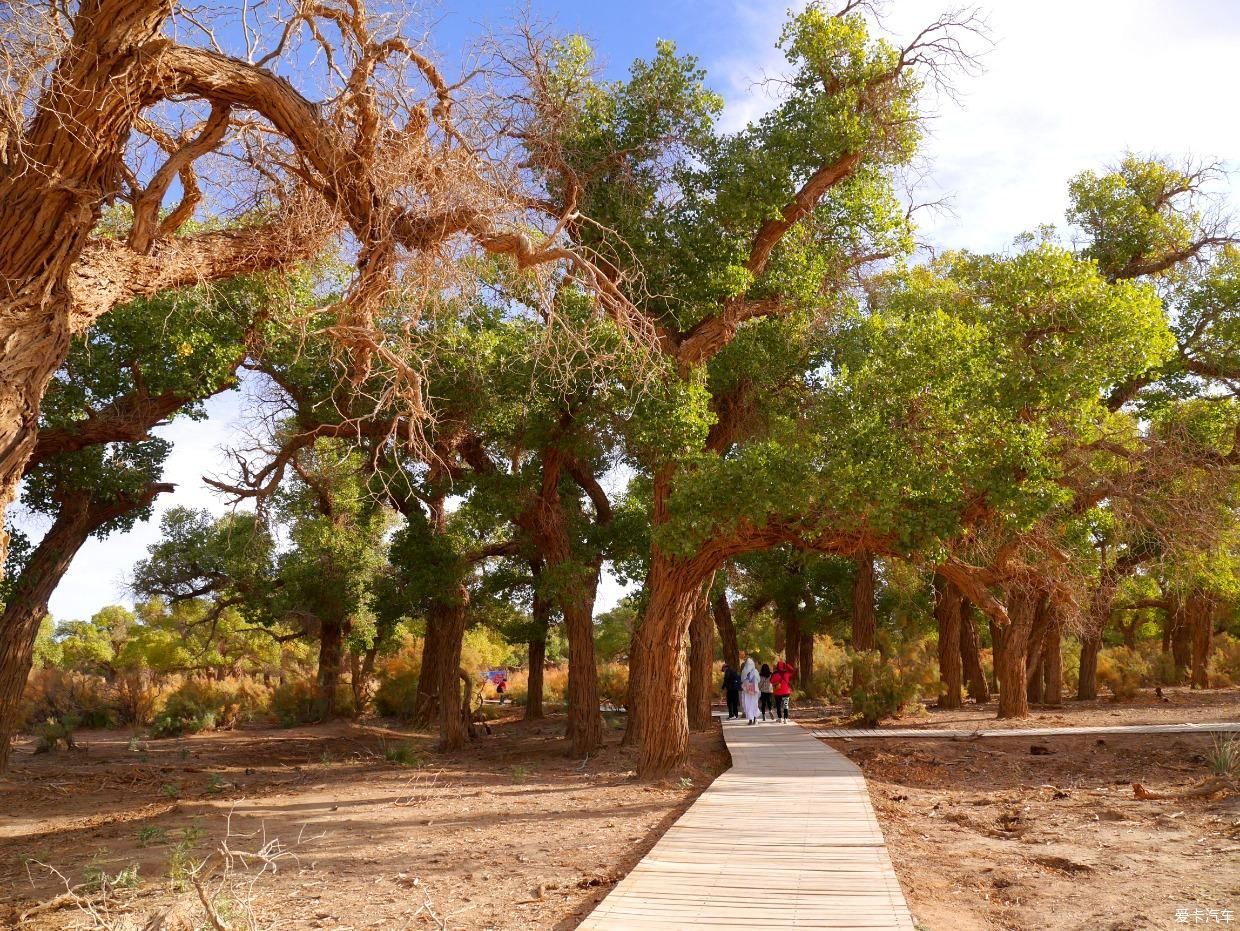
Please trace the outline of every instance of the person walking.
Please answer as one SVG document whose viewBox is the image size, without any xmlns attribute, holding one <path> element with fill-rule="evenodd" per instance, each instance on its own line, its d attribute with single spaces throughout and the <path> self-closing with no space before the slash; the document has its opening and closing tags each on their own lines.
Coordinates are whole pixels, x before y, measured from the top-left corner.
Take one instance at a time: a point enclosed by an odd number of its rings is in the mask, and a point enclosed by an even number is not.
<svg viewBox="0 0 1240 931">
<path fill-rule="evenodd" d="M 741 678 L 738 672 L 725 663 L 722 668 L 723 672 L 723 688 L 726 700 L 729 720 L 738 718 L 740 713 Z"/>
<path fill-rule="evenodd" d="M 791 690 L 791 684 L 796 672 L 795 668 L 781 660 L 777 664 L 775 669 L 771 676 L 775 706 L 776 718 L 780 723 L 786 723 L 789 718 Z"/>
<path fill-rule="evenodd" d="M 740 674 L 742 710 L 749 725 L 755 724 L 759 711 L 759 694 L 758 687 L 760 678 L 752 657 L 747 657 Z"/>
<path fill-rule="evenodd" d="M 763 663 L 759 671 L 759 707 L 764 723 L 767 718 L 767 713 L 771 714 L 772 720 L 775 720 L 775 714 L 773 694 L 773 686 L 771 680 L 772 673 L 768 664 Z"/>
</svg>

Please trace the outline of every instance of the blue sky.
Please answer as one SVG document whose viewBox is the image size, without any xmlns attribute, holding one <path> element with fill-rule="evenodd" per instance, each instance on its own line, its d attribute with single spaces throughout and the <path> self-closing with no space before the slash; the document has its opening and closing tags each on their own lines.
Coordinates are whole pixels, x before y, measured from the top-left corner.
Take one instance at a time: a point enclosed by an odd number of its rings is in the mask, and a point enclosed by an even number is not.
<svg viewBox="0 0 1240 931">
<path fill-rule="evenodd" d="M 997 44 L 985 57 L 986 73 L 962 81 L 962 105 L 940 100 L 925 149 L 927 165 L 919 200 L 951 199 L 952 214 L 922 217 L 922 238 L 940 247 L 1002 249 L 1018 233 L 1044 223 L 1062 224 L 1067 180 L 1076 171 L 1113 162 L 1125 151 L 1222 159 L 1232 171 L 1240 169 L 1240 122 L 1235 118 L 1236 50 L 1240 48 L 1240 2 L 1232 0 L 995 0 L 981 4 Z M 778 73 L 782 59 L 774 47 L 789 3 L 722 0 L 638 0 L 568 4 L 530 0 L 531 13 L 560 31 L 589 35 L 609 73 L 619 75 L 635 57 L 648 54 L 657 38 L 669 38 L 699 58 L 727 103 L 726 122 L 735 128 L 771 104 L 756 84 L 764 75 Z M 157 535 L 157 519 L 126 534 L 87 543 L 51 601 L 57 619 L 89 616 L 105 604 L 129 601 L 124 580 Z M 243 400 L 235 394 L 213 399 L 206 423 L 178 422 L 162 431 L 176 445 L 166 472 L 179 490 L 159 500 L 159 512 L 175 504 L 223 510 L 199 477 L 224 468 L 220 449 L 244 425 Z M 458 59 L 470 38 L 488 27 L 499 32 L 520 8 L 516 3 L 446 2 L 420 10 L 445 63 Z M 937 0 L 895 0 L 885 21 L 897 39 L 908 35 L 948 5 Z M 609 606 L 620 593 L 608 579 L 600 593 L 600 609 Z"/>
</svg>

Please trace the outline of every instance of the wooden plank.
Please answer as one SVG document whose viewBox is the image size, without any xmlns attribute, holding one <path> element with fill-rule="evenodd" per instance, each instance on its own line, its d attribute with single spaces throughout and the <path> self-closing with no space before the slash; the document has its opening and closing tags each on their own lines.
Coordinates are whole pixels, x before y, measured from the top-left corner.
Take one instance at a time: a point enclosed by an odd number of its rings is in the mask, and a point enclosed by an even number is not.
<svg viewBox="0 0 1240 931">
<path fill-rule="evenodd" d="M 796 928 L 909 929 L 915 928 L 889 858 L 860 769 L 798 726 L 770 724 L 750 725 L 724 721 L 724 736 L 732 756 L 733 767 L 713 782 L 655 846 L 578 927 L 584 931 L 676 931 L 762 927 L 766 931 Z"/>
<path fill-rule="evenodd" d="M 978 729 L 972 730 L 919 728 L 874 728 L 870 729 L 844 728 L 815 729 L 811 732 L 814 737 L 826 739 L 881 738 L 922 738 L 941 739 L 964 738 L 1017 738 L 1059 736 L 1087 736 L 1097 734 L 1167 734 L 1240 732 L 1240 723 L 1230 722 L 1190 723 L 1155 725 L 1127 725 L 1038 728 Z"/>
</svg>

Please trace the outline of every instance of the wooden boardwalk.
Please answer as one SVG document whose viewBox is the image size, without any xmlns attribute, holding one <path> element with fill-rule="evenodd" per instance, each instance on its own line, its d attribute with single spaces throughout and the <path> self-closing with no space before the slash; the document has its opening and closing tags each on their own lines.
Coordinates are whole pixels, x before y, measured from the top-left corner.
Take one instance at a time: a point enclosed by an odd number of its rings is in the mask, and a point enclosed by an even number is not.
<svg viewBox="0 0 1240 931">
<path fill-rule="evenodd" d="M 1059 736 L 1085 736 L 1107 734 L 1202 734 L 1232 732 L 1240 732 L 1240 723 L 1218 722 L 1153 725 L 1132 725 L 961 730 L 956 729 L 908 728 L 842 728 L 816 729 L 811 732 L 814 737 L 827 739 L 878 738 L 935 738 L 939 739 L 1012 738 Z"/>
<path fill-rule="evenodd" d="M 814 928 L 853 929 L 914 929 L 914 925 L 889 859 L 861 772 L 855 765 L 797 725 L 723 721 L 723 732 L 734 765 L 711 785 L 579 927 L 580 931 L 655 931 L 757 928 L 767 931 Z"/>
</svg>

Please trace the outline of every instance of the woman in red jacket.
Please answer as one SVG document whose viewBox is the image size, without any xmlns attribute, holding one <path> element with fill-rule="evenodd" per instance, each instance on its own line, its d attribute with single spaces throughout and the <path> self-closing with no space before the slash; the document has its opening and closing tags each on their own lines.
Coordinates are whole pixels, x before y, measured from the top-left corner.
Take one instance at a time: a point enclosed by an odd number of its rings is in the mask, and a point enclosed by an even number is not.
<svg viewBox="0 0 1240 931">
<path fill-rule="evenodd" d="M 796 672 L 794 667 L 781 660 L 777 664 L 771 675 L 771 684 L 773 688 L 776 718 L 780 723 L 784 723 L 789 719 L 791 684 Z"/>
</svg>

